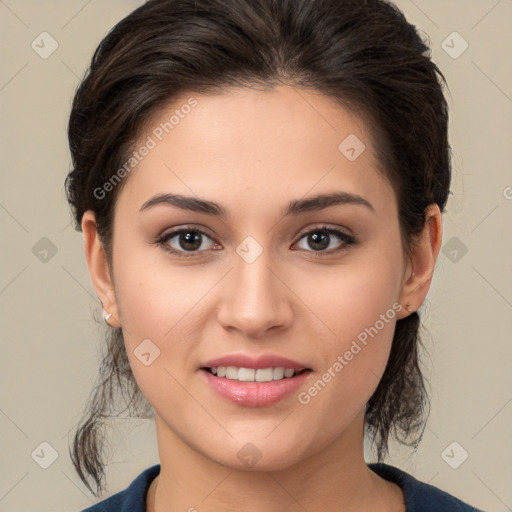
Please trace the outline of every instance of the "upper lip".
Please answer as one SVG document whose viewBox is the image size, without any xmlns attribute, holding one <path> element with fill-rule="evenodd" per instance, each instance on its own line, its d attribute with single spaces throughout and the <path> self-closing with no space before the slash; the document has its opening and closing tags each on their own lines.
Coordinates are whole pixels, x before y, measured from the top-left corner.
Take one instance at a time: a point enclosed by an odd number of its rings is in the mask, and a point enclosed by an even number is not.
<svg viewBox="0 0 512 512">
<path fill-rule="evenodd" d="M 221 366 L 226 367 L 231 366 L 241 368 L 245 368 L 262 369 L 267 368 L 282 367 L 286 369 L 292 369 L 296 371 L 300 371 L 306 369 L 311 369 L 306 365 L 301 363 L 281 356 L 269 354 L 264 354 L 257 356 L 253 356 L 245 354 L 232 354 L 209 360 L 205 362 L 201 365 L 201 368 L 208 368 Z"/>
</svg>

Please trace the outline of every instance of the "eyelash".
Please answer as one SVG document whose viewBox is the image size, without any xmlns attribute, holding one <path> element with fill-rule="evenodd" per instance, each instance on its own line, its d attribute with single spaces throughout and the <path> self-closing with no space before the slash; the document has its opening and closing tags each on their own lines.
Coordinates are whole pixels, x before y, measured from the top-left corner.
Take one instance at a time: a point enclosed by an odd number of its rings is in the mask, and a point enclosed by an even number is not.
<svg viewBox="0 0 512 512">
<path fill-rule="evenodd" d="M 327 251 L 306 251 L 314 254 L 314 257 L 323 257 L 324 254 L 329 255 L 339 252 L 348 246 L 355 245 L 358 243 L 355 238 L 343 232 L 333 228 L 330 228 L 324 225 L 305 232 L 300 236 L 299 241 L 311 234 L 320 232 L 327 233 L 334 236 L 344 243 L 336 249 Z M 203 251 L 180 251 L 170 248 L 167 242 L 181 233 L 198 233 L 210 239 L 212 238 L 205 232 L 198 228 L 191 226 L 177 229 L 163 235 L 155 242 L 168 252 L 184 258 L 193 257 Z"/>
</svg>

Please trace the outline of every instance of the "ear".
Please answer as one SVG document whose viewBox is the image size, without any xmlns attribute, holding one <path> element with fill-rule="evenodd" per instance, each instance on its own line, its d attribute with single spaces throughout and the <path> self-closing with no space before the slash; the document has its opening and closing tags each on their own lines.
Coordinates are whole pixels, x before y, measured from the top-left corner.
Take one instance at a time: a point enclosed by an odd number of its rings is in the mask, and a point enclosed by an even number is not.
<svg viewBox="0 0 512 512">
<path fill-rule="evenodd" d="M 103 314 L 111 313 L 108 323 L 113 327 L 120 327 L 120 324 L 113 282 L 108 264 L 107 256 L 98 236 L 94 211 L 89 210 L 84 213 L 81 224 L 84 237 L 84 247 L 86 259 L 90 275 L 96 292 L 102 304 L 104 310 Z"/>
<path fill-rule="evenodd" d="M 429 290 L 433 276 L 434 268 L 439 252 L 441 246 L 442 234 L 442 226 L 441 213 L 437 204 L 431 204 L 426 208 L 425 224 L 423 230 L 413 241 L 412 253 L 406 269 L 406 274 L 399 301 L 403 308 L 398 315 L 398 319 L 406 317 L 417 310 L 422 305 Z"/>
</svg>

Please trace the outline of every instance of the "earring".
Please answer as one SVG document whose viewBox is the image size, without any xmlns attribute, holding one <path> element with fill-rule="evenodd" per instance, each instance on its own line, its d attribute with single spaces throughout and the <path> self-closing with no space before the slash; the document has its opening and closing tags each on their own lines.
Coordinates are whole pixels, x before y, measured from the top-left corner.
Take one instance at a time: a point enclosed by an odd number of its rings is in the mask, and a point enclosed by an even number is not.
<svg viewBox="0 0 512 512">
<path fill-rule="evenodd" d="M 406 305 L 405 309 L 409 312 L 411 312 L 411 313 L 415 311 L 412 309 L 411 309 L 410 305 Z"/>
<path fill-rule="evenodd" d="M 106 324 L 111 327 L 111 326 L 108 321 L 113 315 L 112 313 L 109 313 L 105 315 L 104 314 L 103 318 Z"/>
</svg>

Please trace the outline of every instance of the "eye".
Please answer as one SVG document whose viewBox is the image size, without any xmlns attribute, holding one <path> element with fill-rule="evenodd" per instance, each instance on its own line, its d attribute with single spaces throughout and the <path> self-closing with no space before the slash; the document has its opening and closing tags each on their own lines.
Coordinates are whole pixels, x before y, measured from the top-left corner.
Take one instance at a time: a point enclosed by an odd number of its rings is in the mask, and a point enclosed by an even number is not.
<svg viewBox="0 0 512 512">
<path fill-rule="evenodd" d="M 343 249 L 347 246 L 352 245 L 356 243 L 355 239 L 342 231 L 324 226 L 322 226 L 309 231 L 301 236 L 300 240 L 305 239 L 308 245 L 314 249 L 307 252 L 317 252 L 331 254 L 339 251 Z M 340 242 L 337 247 L 328 251 L 325 250 L 331 245 L 333 238 L 338 239 Z"/>
<path fill-rule="evenodd" d="M 191 257 L 212 247 L 208 247 L 205 239 L 209 240 L 215 245 L 211 238 L 201 229 L 193 227 L 185 227 L 166 233 L 157 240 L 157 244 L 161 245 L 165 250 L 180 257 Z M 314 256 L 321 256 L 324 254 L 331 254 L 343 250 L 347 246 L 357 244 L 356 240 L 351 236 L 339 230 L 325 226 L 322 226 L 304 233 L 301 237 L 299 241 L 305 240 L 308 245 L 314 249 L 312 250 L 304 249 L 308 252 L 319 253 Z M 326 251 L 331 245 L 333 238 L 338 240 L 338 247 Z"/>
<path fill-rule="evenodd" d="M 181 257 L 188 257 L 193 256 L 197 253 L 207 249 L 204 238 L 211 239 L 205 232 L 197 228 L 185 227 L 169 232 L 165 234 L 157 240 L 157 243 L 162 246 L 166 250 Z"/>
</svg>

